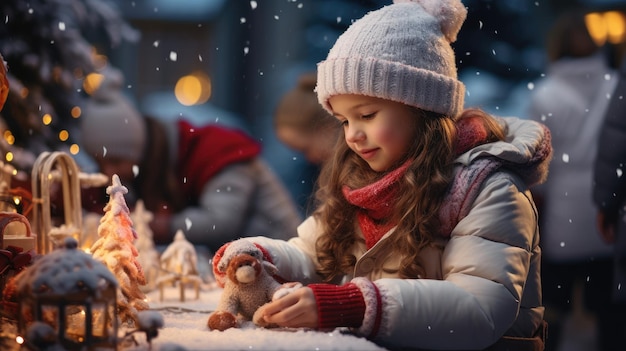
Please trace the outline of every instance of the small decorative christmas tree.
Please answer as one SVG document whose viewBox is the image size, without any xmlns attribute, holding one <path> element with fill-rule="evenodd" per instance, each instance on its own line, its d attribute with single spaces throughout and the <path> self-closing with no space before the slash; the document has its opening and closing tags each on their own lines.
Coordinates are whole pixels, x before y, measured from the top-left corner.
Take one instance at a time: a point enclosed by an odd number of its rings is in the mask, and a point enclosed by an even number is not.
<svg viewBox="0 0 626 351">
<path fill-rule="evenodd" d="M 106 191 L 110 198 L 104 209 L 105 214 L 102 218 L 98 227 L 98 240 L 92 245 L 91 250 L 93 257 L 107 266 L 117 279 L 120 287 L 117 294 L 118 313 L 122 323 L 136 324 L 138 311 L 145 310 L 149 308 L 140 286 L 146 283 L 142 267 L 137 259 L 139 250 L 133 245 L 137 237 L 124 196 L 129 190 L 121 184 L 119 177 L 115 174 L 112 178 L 112 185 L 107 187 Z"/>
<path fill-rule="evenodd" d="M 185 302 L 185 286 L 191 284 L 195 289 L 196 295 L 196 299 L 199 298 L 199 291 L 202 280 L 198 275 L 197 264 L 197 255 L 194 246 L 186 238 L 182 230 L 178 230 L 175 235 L 174 240 L 165 250 L 162 254 L 160 259 L 162 271 L 166 273 L 160 276 L 157 283 L 160 290 L 160 300 L 163 301 L 164 291 L 165 285 L 178 283 L 180 291 L 180 301 Z"/>
<path fill-rule="evenodd" d="M 160 268 L 159 261 L 160 263 L 159 254 L 155 247 L 153 239 L 153 233 L 149 225 L 153 218 L 153 214 L 145 208 L 143 201 L 140 198 L 137 202 L 131 216 L 137 236 L 137 240 L 135 242 L 135 246 L 139 253 L 138 260 L 143 268 L 146 281 L 146 285 L 142 286 L 142 291 L 147 292 L 153 290 L 156 286 Z"/>
</svg>

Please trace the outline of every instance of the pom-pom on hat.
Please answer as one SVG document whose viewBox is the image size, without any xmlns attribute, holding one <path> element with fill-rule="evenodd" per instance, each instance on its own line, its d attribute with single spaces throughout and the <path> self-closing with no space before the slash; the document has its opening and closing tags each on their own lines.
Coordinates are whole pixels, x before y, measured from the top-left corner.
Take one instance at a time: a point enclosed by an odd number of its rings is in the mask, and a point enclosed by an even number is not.
<svg viewBox="0 0 626 351">
<path fill-rule="evenodd" d="M 395 0 L 393 4 L 371 12 L 355 22 L 338 38 L 325 60 L 318 64 L 317 92 L 319 101 L 325 109 L 332 113 L 328 100 L 331 96 L 341 94 L 357 94 L 381 98 L 399 102 L 425 110 L 439 113 L 454 118 L 458 117 L 463 108 L 465 87 L 458 79 L 454 53 L 451 47 L 467 15 L 467 10 L 459 0 Z"/>
<path fill-rule="evenodd" d="M 80 120 L 81 124 L 81 138 L 84 148 L 91 156 L 108 157 L 115 157 L 136 162 L 141 160 L 147 140 L 147 133 L 144 118 L 125 96 L 122 91 L 124 80 L 122 73 L 117 69 L 109 67 L 104 70 L 101 84 L 89 99 L 83 109 Z"/>
<path fill-rule="evenodd" d="M 231 259 L 236 256 L 242 254 L 248 254 L 260 260 L 273 263 L 270 255 L 262 246 L 244 239 L 240 239 L 228 243 L 224 245 L 214 254 L 212 263 L 213 269 L 213 273 L 219 286 L 223 288 L 226 280 L 226 270 Z"/>
</svg>

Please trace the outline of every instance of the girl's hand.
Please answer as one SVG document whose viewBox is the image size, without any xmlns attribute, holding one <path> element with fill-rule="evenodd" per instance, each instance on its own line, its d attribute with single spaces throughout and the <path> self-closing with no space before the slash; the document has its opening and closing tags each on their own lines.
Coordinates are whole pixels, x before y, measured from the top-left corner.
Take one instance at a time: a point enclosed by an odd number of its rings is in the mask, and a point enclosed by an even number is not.
<svg viewBox="0 0 626 351">
<path fill-rule="evenodd" d="M 313 328 L 317 328 L 318 324 L 318 319 L 317 306 L 313 292 L 309 287 L 302 287 L 274 301 L 268 303 L 261 307 L 263 310 L 262 314 L 264 320 L 269 324 L 274 324 L 283 327 L 289 327 L 293 328 L 298 327 Z"/>
</svg>

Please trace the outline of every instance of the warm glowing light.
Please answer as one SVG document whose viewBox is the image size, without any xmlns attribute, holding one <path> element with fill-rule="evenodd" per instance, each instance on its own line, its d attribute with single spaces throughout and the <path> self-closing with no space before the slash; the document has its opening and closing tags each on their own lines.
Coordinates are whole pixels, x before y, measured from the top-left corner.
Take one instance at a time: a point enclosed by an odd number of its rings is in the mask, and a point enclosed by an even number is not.
<svg viewBox="0 0 626 351">
<path fill-rule="evenodd" d="M 624 16 L 621 12 L 615 11 L 609 11 L 604 14 L 604 18 L 607 24 L 607 29 L 608 41 L 613 44 L 618 44 L 624 40 L 624 36 L 626 25 L 626 20 Z"/>
<path fill-rule="evenodd" d="M 76 144 L 72 144 L 69 149 L 69 152 L 73 155 L 77 155 L 80 151 L 80 147 Z"/>
<path fill-rule="evenodd" d="M 610 11 L 602 13 L 594 12 L 590 13 L 585 16 L 585 22 L 589 33 L 598 46 L 604 45 L 607 41 L 613 44 L 617 44 L 624 41 L 626 29 L 626 19 L 623 13 L 616 11 Z"/>
<path fill-rule="evenodd" d="M 22 343 L 23 345 L 24 341 L 23 337 L 19 336 L 17 336 L 15 340 L 16 340 L 17 343 L 21 345 Z"/>
<path fill-rule="evenodd" d="M 11 162 L 13 160 L 14 156 L 12 152 L 7 152 L 5 156 L 5 160 L 8 162 Z"/>
<path fill-rule="evenodd" d="M 86 77 L 83 82 L 83 89 L 90 95 L 92 95 L 100 86 L 104 78 L 104 75 L 97 73 L 91 73 L 86 76 Z"/>
<path fill-rule="evenodd" d="M 66 130 L 61 130 L 59 133 L 59 140 L 63 141 L 67 141 L 69 138 L 69 132 Z"/>
<path fill-rule="evenodd" d="M 9 145 L 13 145 L 15 141 L 15 137 L 13 135 L 10 130 L 5 130 L 3 134 L 3 137 L 5 140 Z"/>
<path fill-rule="evenodd" d="M 607 32 L 607 27 L 602 15 L 602 14 L 596 12 L 592 12 L 585 15 L 585 21 L 588 31 L 590 35 L 594 41 L 598 46 L 602 46 L 606 42 Z"/>
<path fill-rule="evenodd" d="M 178 80 L 175 87 L 175 95 L 178 101 L 182 104 L 188 106 L 196 104 L 199 98 L 201 90 L 201 86 L 199 80 L 192 76 L 185 76 Z"/>
<path fill-rule="evenodd" d="M 52 116 L 49 114 L 47 113 L 42 116 L 42 121 L 44 125 L 49 125 L 52 121 Z"/>
<path fill-rule="evenodd" d="M 82 112 L 81 108 L 77 106 L 74 106 L 71 110 L 71 115 L 73 118 L 77 118 L 81 116 Z"/>
<path fill-rule="evenodd" d="M 14 196 L 13 199 L 14 204 L 19 205 L 21 202 L 21 197 L 17 196 Z"/>
<path fill-rule="evenodd" d="M 180 103 L 187 106 L 196 105 L 204 103 L 211 97 L 212 89 L 210 78 L 204 72 L 195 72 L 195 73 L 181 77 L 177 82 L 175 88 L 175 96 Z"/>
</svg>

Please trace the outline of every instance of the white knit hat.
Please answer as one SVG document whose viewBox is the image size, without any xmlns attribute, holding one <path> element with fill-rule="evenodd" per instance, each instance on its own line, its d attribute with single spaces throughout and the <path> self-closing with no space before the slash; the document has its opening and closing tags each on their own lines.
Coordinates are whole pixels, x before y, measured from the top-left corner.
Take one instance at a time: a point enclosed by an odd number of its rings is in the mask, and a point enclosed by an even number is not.
<svg viewBox="0 0 626 351">
<path fill-rule="evenodd" d="M 116 157 L 136 162 L 141 160 L 147 140 L 147 133 L 144 119 L 137 109 L 123 94 L 122 89 L 124 80 L 121 72 L 114 68 L 106 68 L 103 73 L 104 77 L 99 88 L 92 95 L 83 109 L 80 120 L 81 126 L 81 138 L 83 147 L 92 156 Z"/>
<path fill-rule="evenodd" d="M 459 0 L 395 0 L 393 4 L 371 12 L 355 22 L 339 37 L 325 60 L 318 64 L 317 92 L 319 101 L 325 109 L 332 113 L 328 100 L 331 96 L 341 94 L 358 94 L 382 98 L 407 104 L 425 110 L 440 113 L 456 119 L 463 109 L 465 86 L 458 80 L 454 53 L 450 44 L 454 42 L 467 14 L 467 10 Z"/>
</svg>

